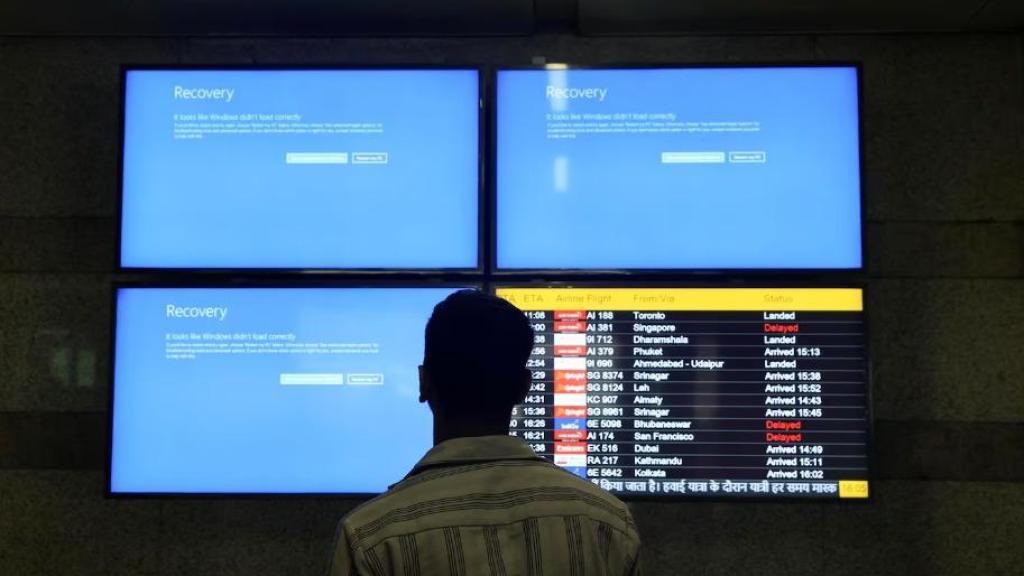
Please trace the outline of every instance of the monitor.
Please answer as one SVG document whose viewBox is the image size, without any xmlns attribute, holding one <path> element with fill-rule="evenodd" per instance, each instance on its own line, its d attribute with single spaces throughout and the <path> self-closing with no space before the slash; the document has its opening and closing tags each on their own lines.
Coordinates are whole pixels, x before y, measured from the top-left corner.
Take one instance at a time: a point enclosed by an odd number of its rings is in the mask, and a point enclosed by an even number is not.
<svg viewBox="0 0 1024 576">
<path fill-rule="evenodd" d="M 112 494 L 169 493 L 379 493 L 402 478 L 433 444 L 429 409 L 418 401 L 418 366 L 422 361 L 424 327 L 434 306 L 456 288 L 189 288 L 121 287 L 116 292 L 111 454 L 109 488 Z"/>
<path fill-rule="evenodd" d="M 480 101 L 478 71 L 466 69 L 128 69 L 124 79 L 120 264 L 126 268 L 250 269 L 474 269 L 478 267 Z"/>
<path fill-rule="evenodd" d="M 664 270 L 800 270 L 857 269 L 862 268 L 859 155 L 858 70 L 850 66 L 609 69 L 576 69 L 554 66 L 549 69 L 499 70 L 496 85 L 496 215 L 495 256 L 497 268 L 508 270 Z"/>
<path fill-rule="evenodd" d="M 514 287 L 499 287 L 496 293 L 522 309 L 535 328 L 535 344 L 529 362 L 532 390 L 512 416 L 510 431 L 554 463 L 614 493 L 623 496 L 845 499 L 867 498 L 869 489 L 869 416 L 866 344 L 862 291 L 858 288 L 698 288 Z"/>
</svg>

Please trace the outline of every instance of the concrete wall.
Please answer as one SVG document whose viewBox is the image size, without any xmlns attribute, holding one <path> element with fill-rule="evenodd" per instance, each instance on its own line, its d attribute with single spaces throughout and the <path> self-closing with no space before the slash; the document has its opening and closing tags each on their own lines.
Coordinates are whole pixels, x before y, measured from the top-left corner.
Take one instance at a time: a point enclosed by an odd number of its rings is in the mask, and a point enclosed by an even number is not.
<svg viewBox="0 0 1024 576">
<path fill-rule="evenodd" d="M 343 500 L 103 500 L 105 413 L 108 395 L 110 287 L 115 260 L 118 71 L 120 63 L 528 63 L 532 55 L 580 63 L 859 60 L 864 63 L 864 135 L 871 351 L 873 356 L 878 478 L 871 503 L 741 503 L 635 504 L 646 542 L 646 568 L 650 574 L 1018 574 L 1024 571 L 1024 233 L 1024 67 L 1021 35 L 929 36 L 809 36 L 582 39 L 564 36 L 499 39 L 56 39 L 0 38 L 0 572 L 7 574 L 308 574 L 322 571 L 336 520 L 355 503 Z"/>
</svg>

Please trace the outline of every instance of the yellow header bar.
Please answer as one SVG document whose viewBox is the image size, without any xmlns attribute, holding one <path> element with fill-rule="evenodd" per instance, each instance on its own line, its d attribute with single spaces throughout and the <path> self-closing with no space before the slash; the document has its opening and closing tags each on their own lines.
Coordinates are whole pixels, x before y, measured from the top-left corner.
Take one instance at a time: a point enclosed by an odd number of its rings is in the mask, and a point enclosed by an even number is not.
<svg viewBox="0 0 1024 576">
<path fill-rule="evenodd" d="M 495 293 L 525 311 L 534 310 L 691 311 L 863 311 L 863 291 L 858 288 L 639 288 L 554 288 L 498 288 Z"/>
</svg>

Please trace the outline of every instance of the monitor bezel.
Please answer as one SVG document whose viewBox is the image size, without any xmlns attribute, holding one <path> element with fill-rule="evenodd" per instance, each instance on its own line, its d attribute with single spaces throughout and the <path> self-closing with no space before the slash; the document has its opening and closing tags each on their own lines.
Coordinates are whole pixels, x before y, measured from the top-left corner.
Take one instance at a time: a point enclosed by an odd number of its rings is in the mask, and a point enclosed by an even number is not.
<svg viewBox="0 0 1024 576">
<path fill-rule="evenodd" d="M 848 67 L 856 68 L 858 124 L 860 239 L 861 266 L 857 268 L 775 269 L 607 269 L 585 268 L 557 269 L 497 268 L 497 118 L 497 76 L 504 71 L 549 69 L 549 65 L 507 66 L 489 64 L 461 65 L 398 64 L 366 65 L 348 63 L 263 65 L 259 64 L 128 64 L 121 66 L 117 195 L 117 249 L 114 286 L 111 292 L 110 368 L 104 496 L 115 499 L 150 498 L 185 499 L 367 499 L 378 493 L 306 492 L 110 492 L 118 289 L 123 288 L 321 288 L 422 288 L 465 287 L 488 291 L 508 287 L 587 287 L 650 288 L 667 287 L 860 288 L 864 297 L 864 346 L 868 419 L 867 443 L 869 495 L 866 499 L 795 497 L 739 497 L 622 495 L 623 500 L 750 502 L 854 503 L 874 501 L 878 481 L 874 445 L 874 421 L 872 364 L 870 350 L 870 319 L 866 225 L 864 168 L 864 70 L 860 62 L 840 61 L 778 62 L 672 63 L 641 65 L 633 64 L 557 65 L 566 69 L 628 70 L 633 69 Z M 477 268 L 358 269 L 354 268 L 223 268 L 125 267 L 121 266 L 125 89 L 128 70 L 393 70 L 476 70 L 478 81 L 478 125 Z"/>
<path fill-rule="evenodd" d="M 621 279 L 675 277 L 706 277 L 727 278 L 731 276 L 803 276 L 819 274 L 856 276 L 866 271 L 866 228 L 864 170 L 864 71 L 861 61 L 828 61 L 733 62 L 634 64 L 589 64 L 555 63 L 514 66 L 497 66 L 492 71 L 493 75 L 488 85 L 488 99 L 490 103 L 488 133 L 488 161 L 491 168 L 487 189 L 489 212 L 487 220 L 490 225 L 488 231 L 488 269 L 494 278 L 525 278 L 548 275 L 570 278 L 617 278 Z M 859 242 L 860 266 L 844 268 L 604 268 L 499 268 L 497 243 L 498 233 L 498 144 L 499 140 L 498 113 L 500 106 L 497 93 L 502 72 L 562 70 L 584 70 L 613 71 L 715 69 L 781 69 L 786 68 L 849 68 L 854 70 L 856 80 L 858 176 Z"/>
<path fill-rule="evenodd" d="M 861 291 L 863 305 L 861 310 L 864 340 L 863 351 L 865 363 L 865 395 L 867 427 L 865 437 L 865 449 L 867 464 L 866 478 L 869 486 L 867 498 L 835 498 L 803 496 L 698 496 L 687 494 L 613 494 L 624 501 L 633 502 L 688 502 L 767 503 L 807 503 L 853 505 L 870 503 L 875 501 L 878 478 L 875 463 L 873 379 L 870 345 L 870 324 L 868 298 L 870 291 L 867 282 L 835 278 L 828 282 L 819 282 L 795 279 L 783 279 L 767 280 L 759 278 L 740 279 L 732 278 L 728 283 L 708 278 L 670 279 L 642 282 L 612 282 L 599 280 L 563 278 L 556 280 L 510 281 L 505 282 L 496 280 L 488 284 L 487 289 L 494 295 L 500 288 L 608 288 L 625 289 L 666 288 L 712 288 L 719 289 L 742 288 L 783 289 L 801 288 L 818 289 L 857 289 Z"/>
<path fill-rule="evenodd" d="M 213 277 L 197 278 L 165 279 L 157 281 L 127 280 L 117 281 L 112 284 L 110 294 L 109 361 L 104 478 L 104 497 L 110 499 L 287 499 L 303 498 L 368 499 L 383 494 L 368 492 L 197 492 L 151 491 L 116 491 L 112 490 L 113 474 L 113 431 L 114 419 L 117 347 L 118 295 L 122 289 L 267 289 L 291 288 L 302 289 L 403 289 L 462 288 L 486 291 L 484 284 L 479 281 L 455 281 L 441 280 L 433 281 L 411 280 L 389 281 L 371 281 L 364 279 L 346 279 L 326 276 L 314 278 L 236 280 L 230 283 Z M 402 478 L 396 478 L 394 482 L 399 482 Z"/>
<path fill-rule="evenodd" d="M 124 273 L 165 273 L 170 272 L 192 274 L 267 274 L 292 275 L 297 273 L 315 275 L 385 275 L 393 277 L 416 277 L 443 274 L 471 276 L 483 274 L 487 261 L 484 241 L 487 210 L 486 203 L 486 148 L 487 142 L 486 125 L 487 119 L 486 101 L 488 73 L 481 65 L 385 64 L 376 65 L 356 64 L 251 64 L 223 63 L 216 64 L 122 64 L 120 68 L 117 169 L 116 244 L 116 271 Z M 476 199 L 476 264 L 468 267 L 353 267 L 349 268 L 329 267 L 267 267 L 251 266 L 229 267 L 205 266 L 184 267 L 174 266 L 128 266 L 123 263 L 124 177 L 127 79 L 129 73 L 136 71 L 295 71 L 300 72 L 337 71 L 471 71 L 477 74 L 477 149 L 476 176 L 477 180 Z"/>
</svg>

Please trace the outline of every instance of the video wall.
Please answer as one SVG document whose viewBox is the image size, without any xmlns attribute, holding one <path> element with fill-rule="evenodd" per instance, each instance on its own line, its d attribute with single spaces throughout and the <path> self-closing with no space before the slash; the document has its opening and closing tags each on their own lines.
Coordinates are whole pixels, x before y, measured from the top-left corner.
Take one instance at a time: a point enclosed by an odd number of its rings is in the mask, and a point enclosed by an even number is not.
<svg viewBox="0 0 1024 576">
<path fill-rule="evenodd" d="M 510 415 L 509 432 L 564 469 L 619 495 L 670 498 L 862 499 L 868 497 L 870 411 L 862 264 L 858 70 L 854 65 L 655 68 L 403 69 L 130 68 L 124 71 L 120 265 L 134 279 L 115 287 L 115 332 L 109 489 L 110 494 L 376 494 L 402 478 L 431 445 L 431 415 L 417 400 L 424 327 L 435 303 L 463 287 L 491 291 L 519 307 L 534 327 L 530 394 Z"/>
</svg>

